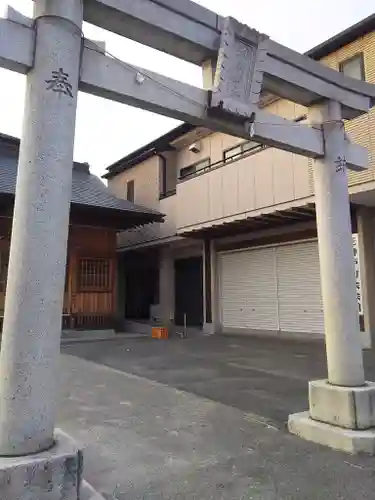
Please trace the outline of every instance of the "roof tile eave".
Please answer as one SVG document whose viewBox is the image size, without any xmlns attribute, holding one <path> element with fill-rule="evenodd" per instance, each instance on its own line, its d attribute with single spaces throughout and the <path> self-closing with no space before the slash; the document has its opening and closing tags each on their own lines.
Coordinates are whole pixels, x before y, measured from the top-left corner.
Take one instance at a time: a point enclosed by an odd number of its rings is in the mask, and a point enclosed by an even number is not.
<svg viewBox="0 0 375 500">
<path fill-rule="evenodd" d="M 158 219 L 162 221 L 163 217 L 158 211 L 137 205 L 127 200 L 124 200 L 113 195 L 101 180 L 95 175 L 89 172 L 89 169 L 83 168 L 83 163 L 80 168 L 73 168 L 72 189 L 71 203 L 79 206 L 110 210 L 117 214 L 122 213 L 134 217 L 138 216 L 151 221 Z M 1 135 L 0 138 L 0 194 L 15 196 L 17 172 L 17 157 L 14 153 L 10 154 L 6 147 L 2 148 Z"/>
</svg>

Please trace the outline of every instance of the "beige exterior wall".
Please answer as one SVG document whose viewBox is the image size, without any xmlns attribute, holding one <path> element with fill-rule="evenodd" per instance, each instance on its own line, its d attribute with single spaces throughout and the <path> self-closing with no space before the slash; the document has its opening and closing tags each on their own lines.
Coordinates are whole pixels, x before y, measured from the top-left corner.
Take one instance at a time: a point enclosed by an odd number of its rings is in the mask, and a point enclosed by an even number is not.
<svg viewBox="0 0 375 500">
<path fill-rule="evenodd" d="M 250 216 L 253 211 L 306 198 L 311 195 L 309 159 L 272 148 L 268 148 L 245 158 L 218 167 L 210 171 L 177 184 L 177 230 L 182 232 L 189 227 L 213 224 Z M 219 133 L 214 133 L 201 140 L 201 151 L 197 154 L 190 152 L 186 146 L 178 153 L 178 170 L 210 156 L 211 164 L 222 161 L 224 151 L 243 142 L 243 139 Z M 269 112 L 292 119 L 305 114 L 307 108 L 285 100 L 279 100 L 268 106 Z M 194 202 L 199 198 L 199 203 Z"/>
<path fill-rule="evenodd" d="M 309 160 L 303 157 L 286 153 L 280 150 L 270 148 L 240 160 L 222 166 L 177 184 L 177 226 L 178 230 L 197 225 L 199 226 L 207 222 L 213 224 L 220 221 L 239 219 L 251 216 L 251 212 L 267 207 L 309 197 Z M 224 135 L 222 142 L 226 141 Z"/>
<path fill-rule="evenodd" d="M 155 156 L 121 173 L 108 181 L 108 186 L 112 193 L 118 197 L 126 199 L 127 191 L 127 182 L 134 180 L 135 187 L 135 196 L 134 203 L 158 210 L 159 208 L 159 170 L 160 158 Z"/>
<path fill-rule="evenodd" d="M 201 149 L 199 153 L 194 153 L 190 151 L 188 145 L 178 151 L 176 162 L 177 164 L 178 176 L 181 169 L 196 163 L 207 158 L 210 158 L 212 164 L 219 162 L 223 159 L 223 151 L 243 142 L 245 141 L 240 138 L 219 133 L 212 133 L 207 137 L 203 138 L 198 141 L 200 143 Z"/>
<path fill-rule="evenodd" d="M 176 196 L 162 207 L 159 202 L 159 158 L 154 158 L 117 176 L 110 183 L 117 195 L 124 196 L 126 192 L 126 181 L 134 178 L 136 202 L 169 213 L 166 234 L 171 235 L 189 228 L 207 227 L 255 215 L 263 211 L 270 212 L 304 204 L 313 200 L 314 190 L 311 161 L 306 158 L 274 149 L 269 148 L 237 161 L 223 165 L 178 183 Z M 214 133 L 199 139 L 201 150 L 197 153 L 190 151 L 187 144 L 175 153 L 168 171 L 168 186 L 174 185 L 174 176 L 178 177 L 181 169 L 210 157 L 212 165 L 223 160 L 223 151 L 242 142 L 242 139 L 218 133 Z M 353 141 L 369 149 L 370 168 L 362 172 L 349 172 L 349 185 L 352 192 L 374 189 L 375 173 L 375 107 L 369 113 L 346 124 L 347 130 Z M 366 77 L 368 82 L 375 83 L 375 32 L 361 38 L 323 59 L 322 63 L 338 70 L 340 62 L 360 52 L 364 53 Z M 270 112 L 290 119 L 306 114 L 307 109 L 297 104 L 283 100 L 278 100 L 266 107 Z M 154 228 L 140 229 L 149 238 L 166 238 L 164 231 Z"/>
<path fill-rule="evenodd" d="M 176 208 L 175 206 L 176 196 L 172 196 L 159 201 L 159 188 L 160 176 L 159 172 L 161 159 L 157 155 L 140 164 L 121 173 L 108 181 L 108 186 L 112 193 L 121 198 L 126 199 L 127 189 L 127 182 L 133 180 L 135 187 L 134 192 L 135 196 L 134 203 L 157 210 L 166 215 L 164 223 L 155 223 L 119 233 L 118 238 L 118 247 L 125 247 L 145 244 L 155 240 L 164 240 L 176 235 L 176 225 L 175 220 Z"/>
</svg>

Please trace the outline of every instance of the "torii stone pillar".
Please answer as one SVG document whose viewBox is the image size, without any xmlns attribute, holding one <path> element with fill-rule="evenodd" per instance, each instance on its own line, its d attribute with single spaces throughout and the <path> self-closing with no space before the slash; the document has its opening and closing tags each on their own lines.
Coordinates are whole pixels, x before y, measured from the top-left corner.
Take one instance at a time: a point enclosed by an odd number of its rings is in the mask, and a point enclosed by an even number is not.
<svg viewBox="0 0 375 500">
<path fill-rule="evenodd" d="M 341 106 L 338 102 L 328 101 L 309 108 L 309 121 L 316 124 L 321 124 L 325 143 L 325 158 L 313 161 L 316 205 L 322 292 L 325 321 L 325 330 L 328 376 L 328 380 L 312 381 L 309 385 L 309 395 L 310 411 L 289 417 L 289 429 L 300 436 L 313 441 L 351 452 L 362 452 L 375 453 L 375 415 L 373 411 L 375 399 L 375 383 L 365 383 L 362 349 L 356 293 L 347 171 L 346 164 L 345 131 L 341 113 Z"/>
<path fill-rule="evenodd" d="M 352 243 L 352 234 L 348 187 L 348 180 L 345 157 L 346 153 L 345 132 L 339 103 L 331 101 L 324 104 L 312 107 L 309 111 L 309 120 L 316 123 L 323 123 L 326 150 L 324 159 L 315 161 L 313 165 L 319 249 L 322 294 L 325 320 L 328 379 L 331 384 L 341 386 L 363 386 L 365 381 L 363 365 L 362 346 L 359 325 L 358 308 L 356 296 L 355 274 Z"/>
<path fill-rule="evenodd" d="M 79 468 L 76 451 L 65 437 L 60 436 L 55 446 L 54 432 L 61 325 L 70 205 L 74 139 L 82 37 L 81 33 L 83 9 L 81 0 L 37 0 L 34 9 L 36 40 L 34 65 L 27 76 L 26 100 L 17 181 L 0 362 L 0 456 L 17 457 L 35 454 L 52 448 L 50 456 L 63 451 L 65 456 L 75 457 Z M 59 475 L 55 466 L 52 473 L 51 495 L 47 497 L 41 480 L 36 490 L 32 489 L 30 499 L 49 498 L 74 499 L 73 486 L 64 485 L 62 496 L 58 496 L 53 474 Z M 26 498 L 18 492 L 27 490 L 27 485 L 17 485 L 17 480 L 8 484 L 9 490 L 0 490 L 2 498 Z M 13 462 L 3 458 L 0 462 L 0 467 L 7 470 Z M 23 467 L 28 460 L 23 459 Z"/>
</svg>

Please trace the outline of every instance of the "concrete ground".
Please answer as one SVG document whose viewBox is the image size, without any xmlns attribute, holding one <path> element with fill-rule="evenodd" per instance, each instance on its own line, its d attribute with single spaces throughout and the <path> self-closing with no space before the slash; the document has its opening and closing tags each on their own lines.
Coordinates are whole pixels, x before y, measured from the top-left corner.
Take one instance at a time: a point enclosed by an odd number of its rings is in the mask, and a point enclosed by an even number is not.
<svg viewBox="0 0 375 500">
<path fill-rule="evenodd" d="M 375 474 L 375 459 L 367 456 L 352 456 L 303 441 L 287 433 L 285 426 L 289 413 L 307 409 L 307 381 L 325 377 L 324 347 L 318 343 L 239 337 L 214 336 L 189 339 L 158 341 L 149 338 L 79 344 L 62 347 L 62 399 L 59 412 L 60 426 L 87 447 L 85 455 L 85 478 L 109 499 L 128 500 L 312 500 L 359 500 L 373 498 Z M 375 380 L 375 355 L 371 352 L 366 352 L 367 379 Z"/>
</svg>

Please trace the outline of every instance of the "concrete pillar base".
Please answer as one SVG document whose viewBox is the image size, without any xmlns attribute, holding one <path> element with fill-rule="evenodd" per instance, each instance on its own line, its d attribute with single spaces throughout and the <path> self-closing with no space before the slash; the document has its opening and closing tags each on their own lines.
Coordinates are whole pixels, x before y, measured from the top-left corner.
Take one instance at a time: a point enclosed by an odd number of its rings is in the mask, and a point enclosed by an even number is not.
<svg viewBox="0 0 375 500">
<path fill-rule="evenodd" d="M 375 429 L 363 430 L 353 430 L 335 426 L 313 420 L 308 412 L 294 414 L 289 416 L 288 427 L 290 432 L 304 439 L 339 450 L 354 454 L 361 453 L 366 453 L 371 455 L 375 455 Z"/>
<path fill-rule="evenodd" d="M 82 452 L 72 439 L 61 431 L 57 430 L 55 434 L 56 444 L 51 450 L 33 455 L 7 458 L 0 457 L 0 499 L 5 500 L 78 500 L 83 468 Z"/>
<path fill-rule="evenodd" d="M 330 385 L 327 380 L 319 380 L 309 382 L 309 412 L 290 415 L 288 425 L 290 432 L 308 440 L 329 446 L 333 448 L 353 453 L 363 452 L 375 454 L 375 383 L 367 382 L 363 387 L 346 387 Z"/>
<path fill-rule="evenodd" d="M 329 424 L 353 430 L 363 430 L 375 427 L 375 383 L 367 382 L 363 387 L 348 387 L 336 386 L 329 384 L 327 380 L 309 381 L 309 414 L 312 419 Z"/>
</svg>

